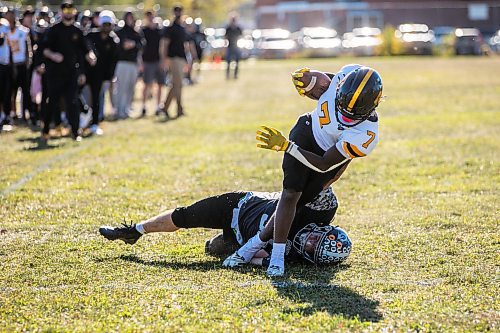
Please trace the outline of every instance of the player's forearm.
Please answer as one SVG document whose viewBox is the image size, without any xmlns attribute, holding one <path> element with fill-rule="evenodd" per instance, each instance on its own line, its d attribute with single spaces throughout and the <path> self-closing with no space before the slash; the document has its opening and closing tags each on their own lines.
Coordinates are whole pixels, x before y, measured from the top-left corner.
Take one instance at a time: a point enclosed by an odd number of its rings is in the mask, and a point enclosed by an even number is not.
<svg viewBox="0 0 500 333">
<path fill-rule="evenodd" d="M 286 152 L 295 158 L 306 166 L 313 170 L 321 173 L 325 173 L 330 171 L 334 169 L 346 161 L 346 159 L 342 156 L 336 156 L 332 159 L 328 153 L 322 156 L 318 155 L 303 149 L 291 142 L 291 146 Z"/>
</svg>

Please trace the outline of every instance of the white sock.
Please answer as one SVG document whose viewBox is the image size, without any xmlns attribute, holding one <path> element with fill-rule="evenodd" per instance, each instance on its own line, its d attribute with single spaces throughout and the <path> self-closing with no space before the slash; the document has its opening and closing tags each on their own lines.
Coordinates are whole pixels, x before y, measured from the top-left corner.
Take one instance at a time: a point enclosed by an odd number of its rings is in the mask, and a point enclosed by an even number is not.
<svg viewBox="0 0 500 333">
<path fill-rule="evenodd" d="M 137 223 L 135 226 L 135 228 L 138 232 L 142 234 L 146 234 L 146 232 L 144 228 L 144 223 Z"/>
<path fill-rule="evenodd" d="M 277 266 L 283 269 L 284 269 L 284 258 L 286 247 L 286 243 L 273 243 L 273 247 L 271 255 L 270 266 Z"/>
<path fill-rule="evenodd" d="M 243 245 L 240 249 L 236 252 L 248 262 L 252 259 L 256 252 L 260 250 L 262 248 L 268 243 L 263 241 L 259 238 L 259 234 L 258 234 L 253 237 L 247 241 L 247 243 Z"/>
</svg>

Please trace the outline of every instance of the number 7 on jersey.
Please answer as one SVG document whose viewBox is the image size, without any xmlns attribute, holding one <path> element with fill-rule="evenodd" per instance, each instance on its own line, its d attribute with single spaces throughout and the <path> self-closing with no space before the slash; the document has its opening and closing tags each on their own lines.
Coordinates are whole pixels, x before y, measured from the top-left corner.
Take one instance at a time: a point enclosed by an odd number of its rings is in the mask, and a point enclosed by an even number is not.
<svg viewBox="0 0 500 333">
<path fill-rule="evenodd" d="M 326 101 L 321 104 L 321 110 L 323 114 L 322 116 L 320 113 L 319 117 L 319 121 L 321 129 L 322 127 L 331 123 L 328 107 L 328 102 Z"/>
</svg>

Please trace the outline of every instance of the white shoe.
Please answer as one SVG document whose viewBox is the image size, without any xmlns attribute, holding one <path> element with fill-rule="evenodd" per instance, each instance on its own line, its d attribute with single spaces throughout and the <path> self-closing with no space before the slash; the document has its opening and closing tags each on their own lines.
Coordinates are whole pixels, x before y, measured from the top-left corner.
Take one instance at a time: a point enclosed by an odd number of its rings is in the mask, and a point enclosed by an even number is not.
<svg viewBox="0 0 500 333">
<path fill-rule="evenodd" d="M 241 256 L 237 252 L 235 252 L 231 255 L 225 259 L 223 263 L 223 267 L 229 267 L 231 268 L 240 267 L 247 264 L 247 261 Z"/>
<path fill-rule="evenodd" d="M 270 277 L 280 277 L 284 276 L 285 272 L 284 268 L 274 265 L 272 265 L 268 267 L 267 272 L 267 276 Z"/>
<path fill-rule="evenodd" d="M 90 132 L 91 130 L 92 134 L 99 135 L 97 136 L 103 135 L 103 130 L 97 125 L 93 125 L 90 128 Z"/>
</svg>

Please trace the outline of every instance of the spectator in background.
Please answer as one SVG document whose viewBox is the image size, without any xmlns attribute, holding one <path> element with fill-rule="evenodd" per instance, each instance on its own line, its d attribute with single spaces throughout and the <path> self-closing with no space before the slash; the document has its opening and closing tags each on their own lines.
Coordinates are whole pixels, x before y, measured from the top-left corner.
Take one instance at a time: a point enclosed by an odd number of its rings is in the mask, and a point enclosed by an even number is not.
<svg viewBox="0 0 500 333">
<path fill-rule="evenodd" d="M 226 75 L 226 79 L 230 79 L 230 72 L 231 62 L 235 61 L 234 78 L 237 79 L 238 73 L 240 56 L 241 56 L 239 48 L 237 44 L 238 40 L 242 34 L 242 29 L 237 23 L 237 19 L 236 15 L 233 15 L 230 20 L 229 26 L 226 26 L 226 32 L 225 36 L 228 41 L 228 45 L 226 55 L 227 66 Z"/>
<path fill-rule="evenodd" d="M 46 38 L 46 46 L 43 51 L 43 55 L 49 60 L 47 68 L 49 96 L 49 100 L 48 111 L 44 118 L 44 125 L 41 139 L 42 143 L 46 143 L 49 137 L 50 124 L 52 120 L 56 120 L 56 125 L 60 125 L 60 116 L 59 103 L 62 96 L 65 101 L 65 107 L 67 118 L 71 127 L 72 138 L 76 141 L 81 141 L 81 137 L 79 134 L 79 124 L 80 112 L 77 95 L 78 85 L 85 84 L 84 68 L 86 62 L 91 65 L 95 65 L 96 61 L 95 55 L 84 39 L 83 33 L 75 24 L 76 9 L 71 1 L 67 0 L 61 4 L 61 21 L 49 29 Z"/>
<path fill-rule="evenodd" d="M 112 80 L 118 59 L 119 45 L 119 40 L 117 36 L 113 31 L 116 20 L 114 13 L 108 10 L 103 10 L 99 16 L 99 28 L 95 29 L 88 34 L 87 37 L 97 58 L 97 62 L 95 66 L 89 68 L 87 72 L 88 79 L 87 81 L 91 91 L 92 109 L 92 122 L 90 128 L 92 134 L 98 135 L 102 135 L 103 131 L 99 126 L 100 119 L 99 115 L 101 107 L 101 92 L 104 82 Z"/>
<path fill-rule="evenodd" d="M 28 81 L 28 67 L 30 66 L 32 54 L 30 37 L 29 39 L 30 30 L 23 26 L 16 23 L 16 17 L 14 12 L 10 10 L 3 16 L 9 22 L 10 28 L 6 35 L 8 44 L 10 48 L 10 58 L 12 64 L 11 93 L 10 97 L 12 102 L 10 104 L 11 110 L 15 110 L 15 104 L 18 90 L 20 87 L 22 94 L 22 104 L 19 117 L 26 121 L 28 118 L 33 116 L 30 112 L 31 108 L 30 93 L 29 91 L 30 85 Z"/>
<path fill-rule="evenodd" d="M 175 97 L 177 104 L 177 117 L 184 116 L 184 111 L 182 103 L 182 87 L 184 72 L 184 68 L 187 63 L 186 53 L 189 52 L 190 44 L 188 41 L 188 36 L 182 24 L 182 13 L 183 9 L 179 6 L 175 6 L 173 10 L 174 15 L 174 19 L 171 25 L 166 28 L 161 44 L 162 44 L 161 48 L 167 51 L 166 57 L 162 61 L 165 70 L 169 69 L 172 79 L 172 86 L 168 92 L 163 110 L 168 120 L 169 116 L 168 111 L 170 105 Z"/>
<path fill-rule="evenodd" d="M 93 12 L 91 19 L 91 24 L 90 28 L 92 29 L 99 28 L 100 16 L 101 11 L 99 10 L 97 10 Z"/>
<path fill-rule="evenodd" d="M 7 36 L 9 32 L 10 28 L 9 22 L 3 18 L 0 18 L 0 112 L 0 132 L 4 125 L 12 125 L 12 120 L 10 117 L 10 95 L 11 89 L 10 87 L 11 75 L 10 49 L 7 40 Z"/>
<path fill-rule="evenodd" d="M 164 50 L 160 48 L 161 32 L 158 25 L 154 19 L 154 15 L 152 11 L 146 11 L 144 19 L 144 26 L 142 30 L 143 35 L 146 42 L 142 55 L 143 65 L 143 79 L 144 83 L 142 116 L 146 116 L 146 103 L 148 98 L 152 93 L 152 86 L 155 81 L 157 84 L 157 93 L 156 100 L 157 104 L 156 113 L 157 114 L 161 111 L 160 102 L 161 104 L 162 89 L 165 84 L 165 72 L 160 64 L 160 57 L 164 58 Z"/>
<path fill-rule="evenodd" d="M 118 118 L 123 119 L 128 118 L 134 95 L 134 90 L 138 75 L 139 67 L 139 61 L 143 62 L 139 54 L 143 47 L 144 42 L 142 36 L 135 28 L 135 19 L 132 12 L 126 12 L 124 18 L 125 26 L 116 32 L 120 40 L 118 61 L 115 72 L 116 81 L 115 100 Z"/>
<path fill-rule="evenodd" d="M 27 103 L 26 107 L 29 111 L 31 124 L 34 126 L 37 124 L 37 120 L 39 119 L 39 115 L 31 98 L 30 90 L 32 75 L 34 69 L 33 65 L 34 49 L 33 50 L 35 43 L 36 45 L 34 27 L 35 27 L 34 20 L 34 12 L 31 6 L 28 6 L 23 13 L 20 19 L 20 24 L 28 30 L 29 41 L 28 50 L 31 50 L 31 54 L 28 56 L 29 61 L 27 65 L 27 76 L 26 80 L 27 90 Z M 24 91 L 23 93 L 23 108 L 24 106 Z"/>
<path fill-rule="evenodd" d="M 90 10 L 84 10 L 83 12 L 79 14 L 79 25 L 80 29 L 84 32 L 85 35 L 90 31 L 91 27 L 91 14 Z"/>
<path fill-rule="evenodd" d="M 50 24 L 44 19 L 40 18 L 37 23 L 33 33 L 32 46 L 33 44 L 33 76 L 40 76 L 42 90 L 40 98 L 38 101 L 32 97 L 32 108 L 35 114 L 38 114 L 39 120 L 44 119 L 47 111 L 48 93 L 48 85 L 46 71 L 46 60 L 43 54 L 44 44 L 43 42 Z"/>
<path fill-rule="evenodd" d="M 194 63 L 193 69 L 197 70 L 197 79 L 199 78 L 201 69 L 201 63 L 202 61 L 204 48 L 205 48 L 207 43 L 206 40 L 206 36 L 201 26 L 202 22 L 202 18 L 196 18 L 194 21 L 194 31 L 192 34 L 192 38 L 194 42 L 196 52 L 198 61 Z"/>
</svg>

